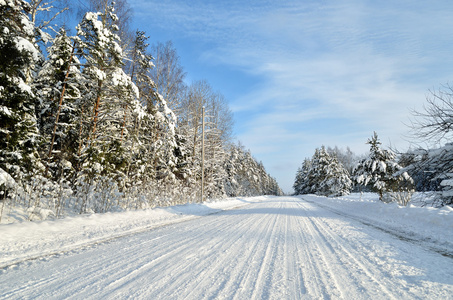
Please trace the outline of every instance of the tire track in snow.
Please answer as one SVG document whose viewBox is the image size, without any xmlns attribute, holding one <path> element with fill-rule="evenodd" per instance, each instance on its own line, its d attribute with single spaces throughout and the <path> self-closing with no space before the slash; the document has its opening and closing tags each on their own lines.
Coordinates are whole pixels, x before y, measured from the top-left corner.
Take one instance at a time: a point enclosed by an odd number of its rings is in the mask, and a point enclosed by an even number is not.
<svg viewBox="0 0 453 300">
<path fill-rule="evenodd" d="M 201 222 L 204 224 L 199 224 L 199 227 L 204 228 L 214 227 L 211 231 L 202 232 L 195 240 L 195 243 L 185 242 L 183 244 L 176 246 L 177 250 L 168 256 L 168 261 L 189 262 L 182 267 L 180 266 L 176 269 L 172 269 L 172 266 L 168 264 L 167 260 L 163 260 L 158 265 L 154 266 L 153 272 L 159 274 L 153 278 L 153 293 L 160 292 L 165 294 L 166 290 L 174 290 L 178 287 L 188 286 L 187 282 L 193 282 L 190 279 L 196 278 L 198 273 L 194 272 L 204 273 L 210 263 L 212 263 L 210 256 L 202 256 L 202 258 L 196 259 L 191 259 L 197 255 L 185 255 L 188 253 L 192 253 L 194 249 L 197 249 L 198 244 L 205 245 L 211 241 L 213 236 L 221 235 L 223 233 L 218 229 L 221 225 L 216 223 L 224 222 L 218 220 L 222 217 L 217 218 L 207 218 L 202 220 L 207 220 L 210 222 Z M 224 244 L 222 241 L 218 241 L 217 243 L 205 248 L 213 248 L 209 251 L 214 254 L 218 251 L 213 247 Z M 239 234 L 247 224 L 243 222 L 244 223 L 237 231 Z M 188 258 L 193 260 L 191 261 L 187 261 Z M 175 281 L 172 277 L 178 278 Z M 250 220 L 246 219 L 244 220 L 248 222 Z M 234 242 L 235 238 L 230 240 Z M 162 258 L 160 254 L 157 257 Z M 162 289 L 158 287 L 162 285 Z M 168 274 L 170 272 L 172 276 Z"/>
<path fill-rule="evenodd" d="M 88 261 L 82 264 L 86 273 L 72 272 L 72 280 L 76 282 L 81 282 L 79 288 L 79 293 L 97 291 L 102 292 L 103 289 L 97 288 L 99 282 L 106 281 L 111 277 L 118 277 L 123 278 L 128 271 L 128 263 L 124 262 L 124 256 L 140 258 L 139 262 L 135 261 L 134 265 L 139 265 L 143 263 L 142 248 L 135 247 L 129 248 L 133 251 L 128 252 L 129 247 L 125 247 L 122 251 L 110 253 L 110 255 L 97 260 Z M 59 272 L 52 274 L 51 277 L 34 285 L 29 285 L 26 283 L 25 287 L 18 287 L 18 290 L 36 290 L 38 287 L 44 290 L 55 282 L 61 280 L 62 273 L 70 273 L 79 266 L 71 266 L 70 270 L 59 270 Z M 161 260 L 170 254 L 167 249 L 175 245 L 173 240 L 164 240 L 158 247 L 162 249 L 160 256 Z M 196 241 L 199 235 L 191 234 L 188 238 L 179 242 L 179 245 L 183 245 L 191 241 Z M 149 244 L 155 244 L 155 240 L 163 237 L 159 237 L 152 240 L 141 240 L 140 242 L 143 247 Z M 102 270 L 104 265 L 109 265 L 111 269 L 110 275 L 106 277 L 106 274 Z M 27 263 L 32 266 L 40 261 L 31 261 Z M 214 231 L 220 221 L 214 220 Z M 83 256 L 84 250 L 74 254 Z M 66 253 L 61 257 L 63 258 L 72 253 Z M 52 260 L 52 257 L 46 257 L 46 260 Z M 67 296 L 70 297 L 72 293 L 68 293 Z M 88 249 L 95 251 L 97 249 Z M 20 269 L 23 265 L 17 267 Z M 115 242 L 109 244 L 115 244 Z"/>
<path fill-rule="evenodd" d="M 259 257 L 259 261 L 260 261 L 258 270 L 256 277 L 251 278 L 253 289 L 250 299 L 261 299 L 265 296 L 269 297 L 265 290 L 267 286 L 271 284 L 273 278 L 274 270 L 273 265 L 275 262 L 275 257 L 277 253 L 276 242 L 276 232 L 280 229 L 280 225 L 278 221 L 282 216 L 276 213 L 275 214 L 272 219 L 269 223 L 270 230 L 263 231 L 267 233 L 265 237 L 265 241 L 260 243 L 263 243 L 262 252 L 263 257 Z M 281 204 L 278 210 L 281 210 L 283 204 Z"/>
<path fill-rule="evenodd" d="M 234 229 L 232 228 L 223 231 L 222 233 L 228 232 L 235 235 L 228 238 L 223 237 L 215 240 L 217 241 L 214 246 L 209 249 L 204 255 L 200 255 L 191 265 L 187 266 L 184 269 L 174 270 L 180 274 L 177 280 L 168 286 L 163 284 L 161 288 L 156 291 L 157 293 L 161 291 L 165 294 L 165 290 L 170 290 L 174 286 L 184 286 L 191 291 L 188 296 L 195 296 L 196 293 L 201 294 L 207 293 L 209 287 L 221 286 L 223 285 L 211 280 L 219 277 L 214 276 L 220 270 L 212 268 L 215 266 L 221 266 L 226 264 L 231 261 L 231 257 L 236 257 L 237 253 L 231 252 L 236 249 L 242 249 L 237 244 L 243 240 L 243 234 L 250 226 L 251 220 L 245 218 L 242 220 L 237 220 Z M 202 244 L 207 243 L 211 240 L 213 235 L 207 233 L 206 236 L 200 241 Z M 191 269 L 196 271 L 196 275 L 192 272 L 186 272 Z M 210 226 L 210 223 L 202 225 L 205 226 Z M 223 220 L 227 218 L 226 216 L 222 216 Z M 208 278 L 209 284 L 205 283 Z"/>
<path fill-rule="evenodd" d="M 386 299 L 396 299 L 385 285 L 376 280 L 377 274 L 383 275 L 371 265 L 366 266 L 358 261 L 350 252 L 345 251 L 345 247 L 349 242 L 345 240 L 338 242 L 336 238 L 324 227 L 322 226 L 320 221 L 324 217 L 316 216 L 317 217 L 309 216 L 306 218 L 309 222 L 310 230 L 313 235 L 317 237 L 318 241 L 317 245 L 320 252 L 322 261 L 331 276 L 336 288 L 340 293 L 339 298 L 347 299 L 350 298 L 358 299 L 363 298 L 363 299 L 376 297 L 378 295 L 368 295 L 364 297 L 363 292 L 361 292 L 353 285 L 347 288 L 343 286 L 343 279 L 346 278 L 354 279 L 355 284 L 360 285 L 363 281 L 363 277 L 357 275 L 364 272 L 377 286 L 370 290 L 378 290 L 381 297 L 383 293 Z M 359 271 L 359 273 L 348 270 L 353 262 L 357 267 L 353 268 Z M 339 250 L 347 255 L 347 259 L 344 259 L 342 255 L 338 252 Z M 355 253 L 356 256 L 360 256 L 364 253 Z M 349 265 L 348 269 L 344 266 Z M 382 281 L 383 277 L 384 276 L 380 276 Z"/>
<path fill-rule="evenodd" d="M 355 281 L 358 286 L 363 286 L 360 297 L 353 297 L 357 299 L 361 298 L 366 299 L 384 297 L 386 299 L 419 298 L 421 294 L 430 295 L 431 286 L 423 287 L 419 284 L 414 284 L 403 279 L 405 275 L 420 273 L 420 271 L 411 266 L 406 266 L 407 262 L 392 257 L 407 246 L 404 242 L 389 235 L 377 231 L 379 237 L 369 234 L 376 232 L 373 228 L 363 228 L 360 223 L 353 220 L 341 219 L 334 213 L 329 210 L 322 210 L 329 213 L 325 216 L 318 215 L 309 218 L 315 230 L 319 232 L 319 236 L 325 241 L 324 245 L 329 245 L 335 257 L 328 259 L 331 260 L 336 259 L 339 265 L 352 267 L 354 272 L 349 272 L 349 277 Z M 376 249 L 381 250 L 381 257 L 374 254 Z M 352 225 L 356 234 L 349 234 Z M 357 229 L 360 229 L 361 237 L 357 238 Z M 441 291 L 440 295 L 448 295 L 448 292 Z M 312 204 L 304 203 L 304 205 L 314 206 Z M 409 248 L 407 251 L 411 253 L 413 249 Z M 433 289 L 433 293 L 440 292 Z M 390 244 L 393 240 L 395 244 Z M 394 245 L 398 245 L 397 250 Z M 333 273 L 338 274 L 337 270 Z M 450 286 L 449 290 L 453 290 Z"/>
<path fill-rule="evenodd" d="M 272 288 L 277 291 L 285 299 L 298 299 L 302 298 L 302 295 L 306 293 L 306 288 L 302 277 L 298 272 L 298 263 L 296 258 L 298 243 L 294 238 L 292 222 L 296 217 L 290 214 L 291 207 L 286 207 L 282 213 L 282 218 L 284 218 L 284 224 L 279 234 L 283 236 L 279 239 L 283 241 L 283 245 L 278 248 L 282 249 L 277 253 L 277 257 L 280 262 L 276 261 L 275 265 L 281 264 L 284 268 L 280 271 L 277 267 L 272 284 Z M 288 291 L 295 291 L 295 293 L 288 293 Z"/>
<path fill-rule="evenodd" d="M 193 255 L 194 250 L 199 250 L 199 244 L 204 244 L 200 241 L 206 241 L 205 236 L 215 236 L 219 231 L 218 227 L 223 223 L 216 218 L 211 218 L 209 224 L 204 224 L 203 228 L 212 228 L 206 231 L 200 231 L 190 239 L 183 235 L 176 245 L 173 241 L 169 241 L 168 244 L 160 245 L 154 248 L 153 260 L 148 263 L 145 269 L 143 267 L 141 273 L 131 274 L 125 277 L 113 284 L 109 284 L 108 288 L 114 293 L 115 291 L 114 287 L 120 283 L 124 285 L 132 283 L 137 286 L 137 281 L 143 281 L 143 277 L 139 277 L 140 274 L 146 274 L 150 271 L 156 275 L 153 277 L 148 277 L 144 280 L 153 280 L 153 290 L 161 284 L 164 288 L 159 291 L 164 292 L 166 290 L 182 284 L 190 277 L 194 276 L 193 272 L 197 270 L 194 266 L 198 264 L 198 269 L 202 266 L 203 261 L 199 261 L 193 260 L 192 262 L 188 261 Z M 182 262 L 183 261 L 187 263 L 182 268 L 180 267 L 176 270 L 171 269 L 170 261 Z M 168 270 L 179 275 L 175 281 L 172 277 L 168 274 Z M 191 235 L 197 231 L 192 230 Z M 146 286 L 140 290 L 147 289 Z M 192 272 L 186 272 L 191 269 Z M 130 278 L 129 281 L 125 279 Z"/>
<path fill-rule="evenodd" d="M 300 232 L 299 237 L 305 247 L 302 248 L 302 252 L 300 256 L 300 260 L 302 267 L 303 277 L 308 281 L 306 283 L 309 294 L 313 294 L 317 298 L 324 298 L 332 296 L 340 297 L 341 293 L 336 285 L 332 285 L 331 274 L 326 266 L 326 262 L 324 261 L 323 252 L 324 245 L 319 245 L 319 237 L 315 234 L 313 229 L 308 221 L 311 211 L 307 211 L 307 208 L 299 205 L 299 209 L 301 209 L 304 217 L 298 218 L 297 227 L 301 229 Z"/>
<path fill-rule="evenodd" d="M 248 219 L 249 225 L 244 234 L 240 247 L 235 248 L 234 253 L 230 253 L 230 258 L 233 263 L 230 262 L 226 271 L 229 272 L 230 275 L 224 283 L 223 290 L 218 290 L 211 296 L 231 299 L 236 299 L 245 297 L 249 299 L 256 280 L 257 269 L 261 266 L 263 259 L 265 245 L 269 242 L 270 230 L 271 226 L 275 224 L 275 220 L 271 215 L 267 214 L 265 209 L 258 207 L 262 205 L 254 205 L 254 207 L 249 207 L 238 215 L 234 215 L 234 218 L 239 217 Z"/>
<path fill-rule="evenodd" d="M 402 276 L 412 262 L 396 243 L 389 246 L 390 240 L 375 240 L 386 236 L 351 220 L 347 219 L 297 198 L 280 197 L 249 205 L 240 209 L 221 213 L 159 228 L 99 245 L 95 247 L 27 263 L 5 271 L 0 275 L 0 299 L 36 298 L 41 299 L 81 298 L 94 299 L 102 298 L 115 299 L 133 298 L 166 299 L 309 299 L 317 298 L 364 299 L 415 298 L 419 297 L 448 298 L 453 289 L 448 280 L 433 283 L 417 273 L 413 283 L 405 282 L 411 278 Z M 444 259 L 445 267 L 453 270 L 453 264 L 450 259 Z M 400 255 L 386 261 L 387 251 Z"/>
</svg>

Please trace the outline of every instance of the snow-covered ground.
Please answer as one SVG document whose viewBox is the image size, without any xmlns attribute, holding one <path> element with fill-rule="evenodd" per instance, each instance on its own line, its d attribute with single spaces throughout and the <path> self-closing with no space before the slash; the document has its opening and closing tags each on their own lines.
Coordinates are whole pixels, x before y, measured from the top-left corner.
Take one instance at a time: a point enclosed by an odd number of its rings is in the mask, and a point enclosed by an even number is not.
<svg viewBox="0 0 453 300">
<path fill-rule="evenodd" d="M 302 196 L 302 198 L 315 203 L 319 206 L 353 219 L 358 220 L 364 223 L 386 231 L 407 240 L 421 241 L 425 244 L 429 243 L 431 247 L 436 249 L 440 252 L 444 251 L 446 254 L 450 254 L 453 258 L 453 208 L 448 206 L 442 208 L 426 207 L 420 207 L 420 198 L 425 196 L 422 194 L 414 194 L 413 199 L 414 203 L 407 206 L 398 206 L 395 202 L 387 204 L 380 201 L 378 195 L 373 193 L 355 193 L 344 197 L 334 198 L 319 197 L 312 195 L 306 196 Z"/>
<path fill-rule="evenodd" d="M 50 221 L 14 223 L 0 226 L 0 299 L 38 298 L 53 299 L 69 298 L 108 299 L 138 298 L 155 299 L 289 299 L 312 298 L 372 299 L 405 299 L 412 298 L 453 299 L 453 213 L 451 208 L 403 207 L 379 202 L 374 194 L 355 194 L 341 198 L 328 198 L 311 195 L 292 197 L 255 197 L 203 204 L 194 204 L 161 209 L 82 216 Z"/>
<path fill-rule="evenodd" d="M 263 197 L 246 198 L 231 198 L 225 201 L 209 202 L 202 204 L 190 204 L 170 207 L 145 210 L 99 214 L 79 215 L 62 219 L 32 222 L 26 221 L 9 223 L 0 225 L 0 268 L 19 262 L 57 253 L 61 253 L 103 242 L 162 226 L 195 218 L 201 216 L 219 212 L 223 210 L 239 207 L 252 202 L 262 201 Z M 23 221 L 22 212 L 13 214 Z"/>
</svg>

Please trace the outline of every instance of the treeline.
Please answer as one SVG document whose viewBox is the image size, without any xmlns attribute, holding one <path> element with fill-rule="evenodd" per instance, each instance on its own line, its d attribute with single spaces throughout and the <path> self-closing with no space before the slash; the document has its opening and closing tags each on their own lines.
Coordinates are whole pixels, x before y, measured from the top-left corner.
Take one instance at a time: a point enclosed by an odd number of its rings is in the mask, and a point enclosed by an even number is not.
<svg viewBox="0 0 453 300">
<path fill-rule="evenodd" d="M 356 156 L 349 150 L 345 153 L 337 148 L 327 150 L 324 146 L 316 150 L 312 158 L 305 160 L 297 172 L 295 182 L 293 186 L 296 194 L 305 194 L 312 193 L 325 196 L 341 196 L 349 194 L 353 189 L 377 192 L 381 200 L 386 202 L 397 201 L 405 206 L 410 199 L 411 193 L 413 190 L 413 180 L 409 174 L 403 170 L 403 167 L 398 164 L 396 154 L 390 150 L 382 149 L 381 144 L 376 133 L 366 143 L 370 145 L 370 152 L 364 157 L 360 158 Z"/>
<path fill-rule="evenodd" d="M 77 26 L 75 35 L 70 35 L 64 27 L 50 27 L 68 8 L 52 6 L 52 2 L 12 0 L 0 2 L 0 194 L 2 207 L 20 205 L 30 208 L 30 214 L 45 210 L 57 217 L 68 210 L 75 212 L 102 212 L 114 209 L 132 209 L 199 201 L 202 169 L 201 155 L 202 125 L 202 108 L 205 109 L 205 145 L 204 176 L 205 198 L 219 198 L 229 196 L 282 194 L 277 183 L 243 146 L 232 143 L 233 116 L 223 96 L 215 92 L 206 80 L 197 81 L 188 86 L 184 83 L 185 73 L 171 42 L 149 46 L 146 34 L 139 30 L 132 33 L 128 26 L 131 16 L 126 0 L 115 2 L 100 0 L 86 1 L 89 11 L 83 14 Z"/>
<path fill-rule="evenodd" d="M 345 152 L 336 148 L 328 148 L 322 147 L 316 150 L 312 158 L 307 158 L 297 172 L 293 187 L 296 194 L 303 194 L 312 193 L 327 196 L 338 196 L 345 195 L 353 191 L 370 191 L 378 193 L 382 201 L 389 202 L 395 201 L 402 205 L 408 205 L 414 191 L 427 192 L 433 192 L 434 197 L 429 200 L 429 204 L 438 207 L 453 204 L 453 143 L 450 142 L 453 125 L 453 88 L 449 85 L 445 85 L 438 91 L 431 91 L 427 98 L 427 103 L 422 112 L 414 111 L 411 126 L 413 140 L 442 146 L 425 149 L 421 147 L 416 147 L 404 152 L 398 152 L 382 148 L 376 133 L 366 142 L 370 145 L 370 152 L 363 157 L 358 157 L 349 149 Z"/>
</svg>

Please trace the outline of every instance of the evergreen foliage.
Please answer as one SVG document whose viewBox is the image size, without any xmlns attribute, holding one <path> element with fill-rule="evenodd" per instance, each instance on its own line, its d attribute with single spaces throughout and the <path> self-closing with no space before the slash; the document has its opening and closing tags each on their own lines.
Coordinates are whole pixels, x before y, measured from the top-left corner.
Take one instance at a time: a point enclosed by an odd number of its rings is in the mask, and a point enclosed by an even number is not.
<svg viewBox="0 0 453 300">
<path fill-rule="evenodd" d="M 338 160 L 335 155 L 330 155 L 323 145 L 320 149 L 316 149 L 314 154 L 311 160 L 306 159 L 298 170 L 293 187 L 296 195 L 301 194 L 314 193 L 320 195 L 336 197 L 349 194 L 352 188 L 352 182 L 350 178 L 349 173 Z"/>
<path fill-rule="evenodd" d="M 309 175 L 311 171 L 312 166 L 312 162 L 311 159 L 306 158 L 302 164 L 302 166 L 298 168 L 296 175 L 295 181 L 293 185 L 293 189 L 294 189 L 296 195 L 308 194 L 312 192 L 311 188 L 312 186 L 309 179 L 310 179 Z"/>
<path fill-rule="evenodd" d="M 356 167 L 354 171 L 354 179 L 358 184 L 371 187 L 371 189 L 379 194 L 381 200 L 385 200 L 383 195 L 387 192 L 394 192 L 402 190 L 412 190 L 413 179 L 405 172 L 400 172 L 402 168 L 396 161 L 396 154 L 389 150 L 382 149 L 376 131 L 374 134 L 367 142 L 370 146 L 370 151 L 367 158 L 361 161 Z"/>
<path fill-rule="evenodd" d="M 41 155 L 47 162 L 47 170 L 50 170 L 51 176 L 57 179 L 61 174 L 61 169 L 58 165 L 62 160 L 72 165 L 77 163 L 76 153 L 71 149 L 77 149 L 77 141 L 78 137 L 77 126 L 79 117 L 78 113 L 81 96 L 84 91 L 84 86 L 79 83 L 82 82 L 79 59 L 75 56 L 75 44 L 62 27 L 47 50 L 48 58 L 39 71 L 34 83 L 38 100 L 36 113 L 43 142 L 41 146 Z"/>
<path fill-rule="evenodd" d="M 36 172 L 42 171 L 43 167 L 39 159 L 38 150 L 40 139 L 36 117 L 36 96 L 32 89 L 30 72 L 35 69 L 40 60 L 41 56 L 34 42 L 34 27 L 27 15 L 30 9 L 29 3 L 21 0 L 0 1 L 0 59 L 0 167 L 16 180 L 25 180 Z"/>
<path fill-rule="evenodd" d="M 449 143 L 439 148 L 426 150 L 424 149 L 418 149 L 410 151 L 404 154 L 406 158 L 405 164 L 406 166 L 399 172 L 408 172 L 414 180 L 416 189 L 420 191 L 435 191 L 439 192 L 440 196 L 433 204 L 437 206 L 449 205 L 453 204 L 453 161 L 451 158 L 451 154 L 453 151 L 453 143 Z"/>
<path fill-rule="evenodd" d="M 230 145 L 229 157 L 225 162 L 225 168 L 227 175 L 224 185 L 227 195 L 231 197 L 242 196 L 271 195 L 283 195 L 283 193 L 279 187 L 275 179 L 270 176 L 266 171 L 262 163 L 259 162 L 254 159 L 250 151 L 245 150 L 242 145 Z"/>
<path fill-rule="evenodd" d="M 68 9 L 37 1 L 10 0 L 0 2 L 0 114 L 0 200 L 3 205 L 22 205 L 30 209 L 30 220 L 35 211 L 44 210 L 54 217 L 59 217 L 68 211 L 84 213 L 143 208 L 199 201 L 201 181 L 201 108 L 205 107 L 205 139 L 204 182 L 206 199 L 267 194 L 282 195 L 275 179 L 269 176 L 262 163 L 256 161 L 248 150 L 231 144 L 232 114 L 223 96 L 213 91 L 206 81 L 195 82 L 187 88 L 183 81 L 185 75 L 171 42 L 156 48 L 158 59 L 154 63 L 147 42 L 148 38 L 143 31 L 137 30 L 134 39 L 127 36 L 127 22 L 120 20 L 115 13 L 116 3 L 109 1 L 89 1 L 91 7 L 102 11 L 87 11 L 77 26 L 75 36 L 70 36 L 62 26 L 53 37 L 45 32 L 56 17 Z M 130 18 L 127 1 L 120 1 L 123 6 L 122 15 Z M 36 16 L 44 8 L 49 18 Z M 39 51 L 36 41 L 42 46 L 45 56 Z"/>
</svg>

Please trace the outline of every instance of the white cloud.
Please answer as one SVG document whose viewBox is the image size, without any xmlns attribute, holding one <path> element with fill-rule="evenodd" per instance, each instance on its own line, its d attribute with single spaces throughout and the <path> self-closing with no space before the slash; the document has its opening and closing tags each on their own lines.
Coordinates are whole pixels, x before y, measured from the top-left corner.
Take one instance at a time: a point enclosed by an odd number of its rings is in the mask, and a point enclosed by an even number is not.
<svg viewBox="0 0 453 300">
<path fill-rule="evenodd" d="M 199 56 L 206 65 L 214 66 L 218 73 L 226 66 L 259 78 L 259 82 L 235 99 L 229 99 L 232 109 L 236 112 L 238 137 L 264 164 L 272 174 L 271 165 L 281 185 L 288 190 L 297 167 L 305 157 L 312 155 L 315 148 L 323 144 L 356 147 L 361 151 L 366 150 L 365 141 L 376 130 L 386 145 L 389 139 L 398 146 L 402 145 L 402 135 L 408 130 L 403 123 L 409 118 L 409 109 L 422 107 L 428 89 L 451 80 L 451 31 L 453 20 L 450 15 L 453 5 L 450 1 L 432 1 L 428 3 L 409 1 L 328 1 L 321 4 L 316 1 L 227 1 L 132 1 L 138 16 L 153 12 L 152 16 L 145 16 L 149 23 L 175 35 L 174 39 L 180 38 L 205 45 Z M 294 173 L 288 174 L 278 166 L 292 165 Z"/>
</svg>

